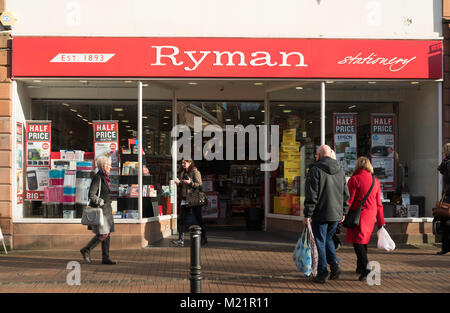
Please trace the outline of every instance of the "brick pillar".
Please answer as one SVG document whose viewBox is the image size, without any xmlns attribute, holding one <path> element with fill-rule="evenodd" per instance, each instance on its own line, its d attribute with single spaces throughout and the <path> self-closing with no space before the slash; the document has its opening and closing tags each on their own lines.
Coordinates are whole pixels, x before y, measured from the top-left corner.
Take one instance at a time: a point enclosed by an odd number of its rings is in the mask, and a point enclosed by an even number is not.
<svg viewBox="0 0 450 313">
<path fill-rule="evenodd" d="M 4 235 L 6 244 L 12 246 L 11 241 L 13 233 L 12 212 L 12 183 L 13 179 L 12 174 L 12 158 L 13 138 L 12 133 L 15 129 L 12 124 L 12 95 L 11 72 L 11 39 L 8 33 L 0 33 L 0 226 Z"/>
</svg>

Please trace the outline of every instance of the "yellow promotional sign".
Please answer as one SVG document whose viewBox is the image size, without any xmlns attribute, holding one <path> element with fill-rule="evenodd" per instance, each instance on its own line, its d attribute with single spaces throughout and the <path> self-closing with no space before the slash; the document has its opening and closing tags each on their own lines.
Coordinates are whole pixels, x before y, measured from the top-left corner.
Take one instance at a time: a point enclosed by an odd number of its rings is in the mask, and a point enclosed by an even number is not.
<svg viewBox="0 0 450 313">
<path fill-rule="evenodd" d="M 283 138 L 282 142 L 287 144 L 296 143 L 296 129 L 285 129 L 287 130 L 283 130 Z"/>
<path fill-rule="evenodd" d="M 300 162 L 296 161 L 285 161 L 284 164 L 284 176 L 288 181 L 290 184 L 294 179 L 294 178 L 301 175 L 300 166 Z"/>
</svg>

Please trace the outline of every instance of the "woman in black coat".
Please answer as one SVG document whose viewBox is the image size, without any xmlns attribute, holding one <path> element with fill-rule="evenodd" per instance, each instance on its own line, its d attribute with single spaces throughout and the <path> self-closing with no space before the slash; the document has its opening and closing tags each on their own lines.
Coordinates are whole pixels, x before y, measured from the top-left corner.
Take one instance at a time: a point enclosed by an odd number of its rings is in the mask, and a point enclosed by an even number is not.
<svg viewBox="0 0 450 313">
<path fill-rule="evenodd" d="M 442 156 L 443 160 L 439 167 L 438 166 L 438 171 L 443 175 L 444 181 L 444 189 L 446 192 L 444 202 L 450 203 L 450 143 L 447 143 L 443 148 Z M 437 252 L 438 255 L 443 255 L 450 252 L 450 218 L 446 217 L 440 217 L 441 223 L 442 243 L 442 247 L 441 251 Z"/>
<path fill-rule="evenodd" d="M 94 248 L 101 242 L 102 252 L 102 264 L 117 264 L 111 260 L 109 256 L 110 240 L 110 233 L 114 231 L 114 221 L 112 211 L 110 196 L 111 189 L 110 188 L 110 178 L 109 174 L 111 169 L 111 159 L 101 155 L 97 160 L 98 173 L 93 176 L 89 191 L 89 195 L 90 205 L 94 207 L 100 207 L 103 212 L 104 224 L 101 226 L 88 226 L 88 230 L 92 230 L 96 234 L 89 242 L 86 247 L 82 248 L 80 251 L 84 259 L 87 263 L 91 263 L 90 255 L 90 251 Z M 100 196 L 99 193 L 99 188 L 100 190 Z"/>
</svg>

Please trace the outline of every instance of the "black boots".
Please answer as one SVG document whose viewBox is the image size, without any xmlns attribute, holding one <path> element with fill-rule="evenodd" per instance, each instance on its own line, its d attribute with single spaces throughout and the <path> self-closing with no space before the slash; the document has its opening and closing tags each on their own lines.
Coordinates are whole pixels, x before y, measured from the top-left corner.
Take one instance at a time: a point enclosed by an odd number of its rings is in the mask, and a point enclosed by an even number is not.
<svg viewBox="0 0 450 313">
<path fill-rule="evenodd" d="M 172 240 L 171 243 L 180 247 L 184 247 L 184 233 L 179 233 L 179 239 L 177 240 Z"/>
<path fill-rule="evenodd" d="M 86 263 L 90 264 L 92 262 L 90 258 L 90 251 L 96 247 L 100 241 L 97 236 L 94 236 L 89 242 L 86 247 L 82 248 L 80 251 Z"/>
<path fill-rule="evenodd" d="M 89 242 L 86 247 L 82 248 L 80 251 L 86 263 L 91 264 L 92 262 L 90 258 L 90 251 L 93 249 L 101 242 L 102 246 L 102 264 L 110 264 L 112 265 L 117 263 L 111 260 L 109 256 L 110 239 L 109 235 L 105 240 L 101 241 L 98 237 L 99 236 L 94 236 Z"/>
<path fill-rule="evenodd" d="M 113 261 L 112 261 L 109 256 L 110 238 L 110 236 L 107 237 L 107 238 L 102 241 L 102 264 L 106 264 L 113 265 L 117 263 Z"/>
</svg>

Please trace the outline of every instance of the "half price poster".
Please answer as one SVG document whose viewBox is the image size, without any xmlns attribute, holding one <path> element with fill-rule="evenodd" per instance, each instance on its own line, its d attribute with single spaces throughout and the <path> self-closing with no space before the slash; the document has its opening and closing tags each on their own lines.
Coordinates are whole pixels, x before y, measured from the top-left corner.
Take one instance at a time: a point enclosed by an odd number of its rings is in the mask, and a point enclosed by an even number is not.
<svg viewBox="0 0 450 313">
<path fill-rule="evenodd" d="M 356 165 L 357 155 L 357 113 L 333 113 L 334 146 L 337 161 L 344 171 L 346 176 L 351 176 Z"/>
<path fill-rule="evenodd" d="M 382 186 L 383 191 L 395 191 L 395 160 L 394 156 L 395 146 L 396 116 L 395 114 L 371 114 L 371 157 L 375 175 L 379 180 Z"/>
<path fill-rule="evenodd" d="M 25 200 L 44 200 L 44 188 L 48 186 L 49 182 L 50 155 L 51 151 L 51 121 L 26 121 L 26 183 Z"/>
<path fill-rule="evenodd" d="M 111 159 L 111 166 L 112 166 L 110 174 L 111 178 L 111 193 L 113 197 L 119 195 L 119 183 L 118 179 L 119 167 L 118 150 L 119 144 L 119 140 L 118 121 L 93 121 L 94 154 L 96 159 L 100 156 L 105 156 Z"/>
</svg>

